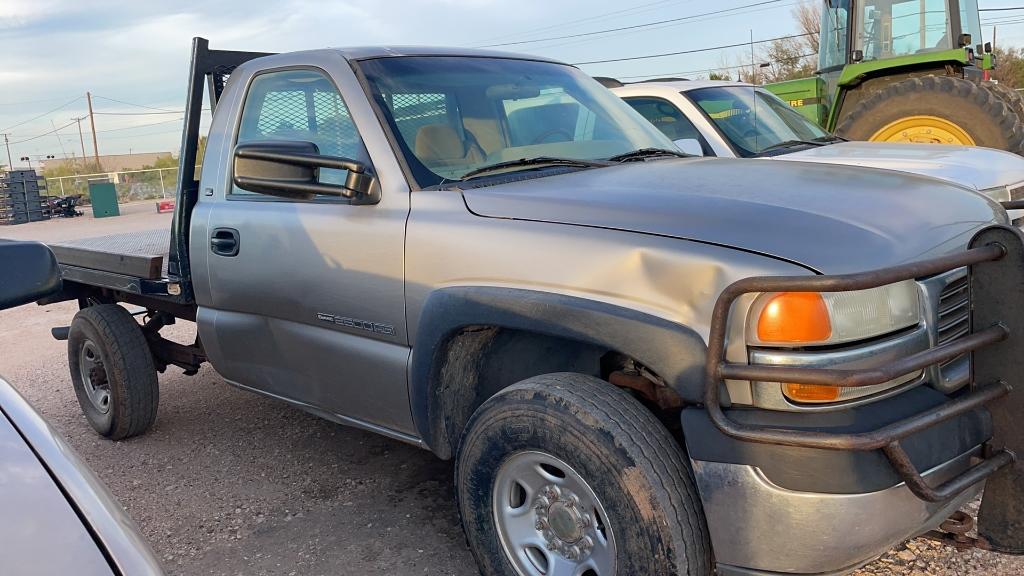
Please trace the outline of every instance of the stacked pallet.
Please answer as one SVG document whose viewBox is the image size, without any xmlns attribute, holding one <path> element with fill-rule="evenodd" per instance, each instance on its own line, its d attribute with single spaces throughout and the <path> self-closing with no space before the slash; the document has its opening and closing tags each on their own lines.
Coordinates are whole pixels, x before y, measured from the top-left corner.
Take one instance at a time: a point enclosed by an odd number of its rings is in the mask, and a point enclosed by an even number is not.
<svg viewBox="0 0 1024 576">
<path fill-rule="evenodd" d="M 45 194 L 45 181 L 32 170 L 14 170 L 6 173 L 0 179 L 0 225 L 10 225 L 45 220 L 50 218 L 50 211 Z"/>
</svg>

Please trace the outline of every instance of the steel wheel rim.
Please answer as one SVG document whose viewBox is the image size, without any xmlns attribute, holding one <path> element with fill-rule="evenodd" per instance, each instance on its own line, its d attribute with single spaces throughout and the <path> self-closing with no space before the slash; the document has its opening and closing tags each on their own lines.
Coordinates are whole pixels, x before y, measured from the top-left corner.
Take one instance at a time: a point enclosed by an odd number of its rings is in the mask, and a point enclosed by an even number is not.
<svg viewBox="0 0 1024 576">
<path fill-rule="evenodd" d="M 80 374 L 86 394 L 90 402 L 96 410 L 104 414 L 108 413 L 110 406 L 110 394 L 109 379 L 98 347 L 89 339 L 85 340 L 79 353 L 79 366 Z"/>
<path fill-rule="evenodd" d="M 593 490 L 581 476 L 567 464 L 551 455 L 536 451 L 524 451 L 513 454 L 504 461 L 496 473 L 492 493 L 492 508 L 499 539 L 507 558 L 520 576 L 613 576 L 615 572 L 615 543 L 608 515 Z"/>
<path fill-rule="evenodd" d="M 946 119 L 925 115 L 916 115 L 903 118 L 888 124 L 874 133 L 868 140 L 872 141 L 946 144 L 976 146 L 974 139 L 960 126 Z"/>
</svg>

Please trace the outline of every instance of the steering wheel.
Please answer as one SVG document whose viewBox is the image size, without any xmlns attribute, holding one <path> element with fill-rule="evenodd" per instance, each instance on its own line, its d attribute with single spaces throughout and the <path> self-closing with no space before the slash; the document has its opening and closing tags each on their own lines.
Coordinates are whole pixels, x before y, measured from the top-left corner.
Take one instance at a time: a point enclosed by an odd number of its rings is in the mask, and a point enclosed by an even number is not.
<svg viewBox="0 0 1024 576">
<path fill-rule="evenodd" d="M 531 141 L 531 145 L 541 144 L 546 139 L 551 136 L 558 135 L 560 134 L 565 136 L 569 142 L 573 140 L 573 135 L 562 129 L 558 128 L 554 128 L 546 131 L 536 137 Z"/>
</svg>

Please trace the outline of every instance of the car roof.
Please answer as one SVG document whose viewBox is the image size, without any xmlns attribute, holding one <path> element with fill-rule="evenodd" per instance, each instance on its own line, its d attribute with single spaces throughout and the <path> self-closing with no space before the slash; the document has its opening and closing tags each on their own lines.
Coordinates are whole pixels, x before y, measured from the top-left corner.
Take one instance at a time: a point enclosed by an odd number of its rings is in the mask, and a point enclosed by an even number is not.
<svg viewBox="0 0 1024 576">
<path fill-rule="evenodd" d="M 750 83 L 720 80 L 681 80 L 679 81 L 639 82 L 625 84 L 620 87 L 612 88 L 612 92 L 618 92 L 636 94 L 659 94 L 684 92 L 702 88 L 730 86 L 753 87 Z"/>
</svg>

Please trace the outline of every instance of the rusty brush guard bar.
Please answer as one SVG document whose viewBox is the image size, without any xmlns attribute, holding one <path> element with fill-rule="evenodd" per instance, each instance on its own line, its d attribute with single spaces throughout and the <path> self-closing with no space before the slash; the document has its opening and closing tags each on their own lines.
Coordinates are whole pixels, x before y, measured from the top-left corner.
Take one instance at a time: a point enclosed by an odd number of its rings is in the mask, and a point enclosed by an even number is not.
<svg viewBox="0 0 1024 576">
<path fill-rule="evenodd" d="M 705 406 L 713 423 L 726 435 L 749 442 L 819 449 L 864 451 L 881 450 L 910 490 L 921 499 L 931 502 L 945 501 L 986 478 L 1008 478 L 995 498 L 1007 501 L 1019 499 L 1022 475 L 1013 450 L 1024 447 L 1024 435 L 1012 418 L 1023 413 L 1024 404 L 1010 391 L 1022 374 L 1020 340 L 1024 335 L 1024 312 L 1019 301 L 1024 290 L 1024 236 L 1015 228 L 995 226 L 977 232 L 966 251 L 863 273 L 841 275 L 754 277 L 738 281 L 725 288 L 715 305 L 711 323 L 706 367 Z M 886 364 L 861 369 L 838 369 L 740 364 L 726 361 L 726 337 L 733 303 L 744 294 L 770 292 L 832 292 L 862 290 L 933 275 L 968 266 L 971 304 L 971 334 Z M 888 382 L 898 377 L 965 354 L 972 353 L 972 388 L 940 405 L 878 429 L 861 433 L 836 433 L 779 428 L 735 422 L 722 410 L 720 394 L 726 380 L 815 384 L 843 387 L 864 387 Z M 994 432 L 981 462 L 939 486 L 932 486 L 923 478 L 899 443 L 904 438 L 1002 398 L 998 408 L 991 407 Z M 1020 551 L 1024 545 L 1020 528 L 1024 519 L 1024 505 L 1000 504 L 1015 511 L 991 515 L 987 536 L 996 550 Z M 980 529 L 984 532 L 984 512 Z"/>
</svg>

